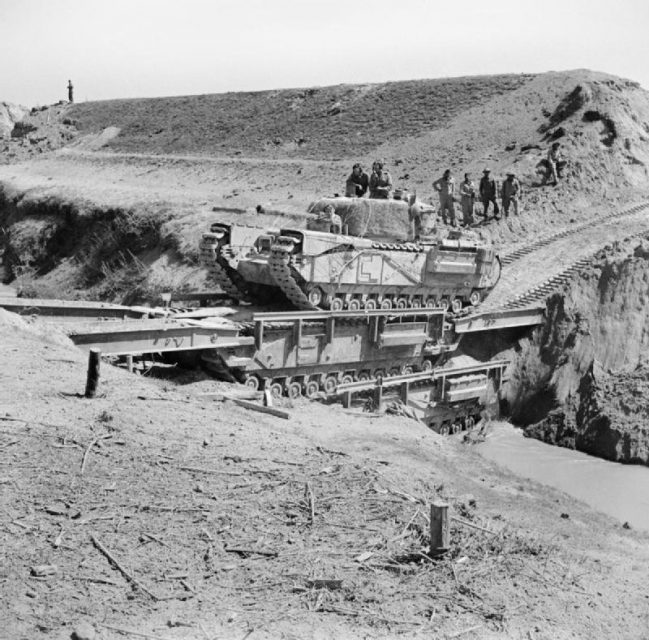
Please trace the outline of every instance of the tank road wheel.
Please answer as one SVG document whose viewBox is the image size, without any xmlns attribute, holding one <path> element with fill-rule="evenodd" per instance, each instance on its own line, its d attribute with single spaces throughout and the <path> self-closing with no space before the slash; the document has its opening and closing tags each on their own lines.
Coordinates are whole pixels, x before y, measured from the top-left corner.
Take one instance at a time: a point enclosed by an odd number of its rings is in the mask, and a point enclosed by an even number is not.
<svg viewBox="0 0 649 640">
<path fill-rule="evenodd" d="M 333 311 L 341 311 L 344 307 L 344 302 L 343 298 L 339 297 L 335 297 L 331 300 L 330 309 Z"/>
<path fill-rule="evenodd" d="M 438 306 L 445 311 L 449 310 L 450 305 L 450 301 L 449 301 L 448 297 L 441 297 L 439 301 Z"/>
<path fill-rule="evenodd" d="M 432 370 L 433 368 L 433 364 L 431 360 L 429 359 L 424 359 L 422 363 L 421 364 L 421 371 L 427 372 Z"/>
<path fill-rule="evenodd" d="M 358 374 L 358 380 L 361 381 L 366 381 L 370 380 L 371 376 L 369 371 L 366 370 L 362 371 Z"/>
<path fill-rule="evenodd" d="M 275 382 L 270 385 L 269 389 L 270 393 L 273 398 L 281 398 L 283 394 L 283 385 L 279 382 Z"/>
<path fill-rule="evenodd" d="M 431 296 L 426 299 L 425 303 L 425 307 L 428 308 L 433 308 L 437 307 L 437 302 L 435 298 L 436 297 Z"/>
<path fill-rule="evenodd" d="M 256 375 L 252 374 L 246 374 L 244 378 L 243 384 L 248 388 L 254 390 L 258 390 L 260 386 L 260 380 Z"/>
<path fill-rule="evenodd" d="M 411 305 L 410 303 L 411 308 L 416 309 L 421 308 L 422 306 L 422 302 L 421 298 L 417 297 L 416 297 L 411 300 Z"/>
<path fill-rule="evenodd" d="M 320 387 L 318 380 L 310 380 L 306 383 L 304 392 L 305 396 L 310 399 L 314 398 L 318 394 Z"/>
<path fill-rule="evenodd" d="M 348 305 L 348 309 L 351 311 L 355 311 L 360 310 L 361 306 L 361 302 L 358 298 L 354 298 L 349 301 Z"/>
<path fill-rule="evenodd" d="M 313 286 L 308 290 L 307 295 L 308 300 L 313 306 L 320 307 L 322 304 L 325 297 L 323 292 L 321 288 L 317 286 Z"/>
<path fill-rule="evenodd" d="M 373 377 L 377 379 L 380 378 L 384 378 L 386 377 L 386 373 L 385 369 L 379 368 L 373 371 Z"/>
<path fill-rule="evenodd" d="M 375 299 L 367 299 L 364 303 L 364 309 L 369 310 L 373 310 L 377 308 L 377 303 Z"/>
<path fill-rule="evenodd" d="M 389 371 L 389 376 L 391 376 L 392 377 L 401 375 L 401 368 L 399 367 L 392 367 Z"/>
<path fill-rule="evenodd" d="M 334 393 L 336 388 L 338 384 L 338 380 L 336 375 L 330 375 L 325 378 L 323 385 L 323 388 L 326 394 L 329 395 Z"/>
<path fill-rule="evenodd" d="M 392 300 L 388 298 L 386 298 L 381 301 L 380 305 L 380 309 L 387 310 L 391 309 L 392 307 Z"/>
<path fill-rule="evenodd" d="M 395 307 L 398 309 L 406 309 L 408 306 L 408 299 L 405 297 L 398 297 L 396 301 Z"/>
<path fill-rule="evenodd" d="M 469 301 L 472 306 L 477 306 L 481 301 L 481 295 L 479 291 L 475 290 L 473 291 L 472 291 L 469 297 Z"/>
<path fill-rule="evenodd" d="M 341 380 L 341 384 L 348 384 L 354 382 L 354 378 L 352 374 L 344 374 Z"/>
<path fill-rule="evenodd" d="M 409 365 L 406 365 L 403 369 L 403 375 L 410 375 L 414 373 L 413 367 Z"/>
<path fill-rule="evenodd" d="M 456 297 L 452 300 L 451 304 L 451 308 L 453 313 L 460 313 L 462 310 L 463 306 L 463 302 L 461 298 L 457 297 Z"/>
<path fill-rule="evenodd" d="M 296 381 L 292 381 L 287 388 L 287 393 L 288 397 L 292 399 L 296 399 L 300 397 L 302 393 L 302 384 Z"/>
<path fill-rule="evenodd" d="M 450 424 L 447 420 L 440 425 L 439 432 L 442 435 L 449 435 L 450 431 Z"/>
</svg>

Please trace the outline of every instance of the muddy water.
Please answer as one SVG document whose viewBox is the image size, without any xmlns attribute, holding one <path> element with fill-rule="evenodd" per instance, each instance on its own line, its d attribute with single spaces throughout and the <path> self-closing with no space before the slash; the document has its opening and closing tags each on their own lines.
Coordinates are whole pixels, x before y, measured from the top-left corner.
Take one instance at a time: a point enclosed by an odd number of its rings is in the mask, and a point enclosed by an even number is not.
<svg viewBox="0 0 649 640">
<path fill-rule="evenodd" d="M 522 431 L 506 423 L 498 423 L 485 442 L 476 446 L 483 456 L 520 475 L 559 489 L 587 503 L 594 508 L 630 525 L 635 528 L 649 530 L 649 467 L 614 463 L 579 452 L 549 445 L 537 440 L 523 437 Z"/>
</svg>

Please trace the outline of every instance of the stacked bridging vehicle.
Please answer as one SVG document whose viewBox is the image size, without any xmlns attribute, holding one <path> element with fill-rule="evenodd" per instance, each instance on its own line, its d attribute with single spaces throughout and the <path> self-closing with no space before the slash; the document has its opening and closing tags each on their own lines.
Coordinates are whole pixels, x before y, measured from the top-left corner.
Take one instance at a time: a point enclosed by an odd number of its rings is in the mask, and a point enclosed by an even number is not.
<svg viewBox="0 0 649 640">
<path fill-rule="evenodd" d="M 256 315 L 254 325 L 242 326 L 241 335 L 253 338 L 245 345 L 203 353 L 203 361 L 218 371 L 225 371 L 252 388 L 267 387 L 275 395 L 315 397 L 320 391 L 331 395 L 341 385 L 438 369 L 457 345 L 451 323 L 445 322 L 446 314 L 459 315 L 466 306 L 478 306 L 500 278 L 500 261 L 492 244 L 473 232 L 422 227 L 416 241 L 389 241 L 344 233 L 352 220 L 349 199 L 339 198 L 347 215 L 339 216 L 330 210 L 311 216 L 305 229 L 290 228 L 270 229 L 219 222 L 213 224 L 201 241 L 201 258 L 221 288 L 235 299 L 261 303 L 280 300 L 298 310 Z M 443 430 L 456 413 L 464 423 L 475 418 L 485 400 L 490 374 L 500 387 L 503 371 L 486 365 L 471 372 L 446 370 L 434 395 L 445 407 L 443 424 L 430 412 L 426 422 Z M 413 202 L 407 214 L 412 218 Z M 458 385 L 466 391 L 457 393 Z"/>
</svg>

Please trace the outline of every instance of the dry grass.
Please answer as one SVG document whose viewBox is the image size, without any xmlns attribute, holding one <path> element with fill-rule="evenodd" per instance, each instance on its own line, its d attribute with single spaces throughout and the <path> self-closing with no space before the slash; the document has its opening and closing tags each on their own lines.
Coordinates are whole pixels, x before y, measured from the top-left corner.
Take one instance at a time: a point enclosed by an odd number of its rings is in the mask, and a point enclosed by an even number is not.
<svg viewBox="0 0 649 640">
<path fill-rule="evenodd" d="M 110 143 L 110 148 L 118 151 L 148 153 L 178 153 L 211 155 L 239 153 L 261 155 L 314 158 L 365 155 L 376 147 L 395 138 L 414 136 L 442 126 L 461 111 L 518 88 L 533 76 L 527 75 L 497 75 L 490 76 L 411 81 L 369 85 L 341 85 L 329 87 L 132 100 L 120 100 L 75 104 L 68 113 L 83 133 L 99 131 L 108 126 L 121 127 L 120 136 Z"/>
</svg>

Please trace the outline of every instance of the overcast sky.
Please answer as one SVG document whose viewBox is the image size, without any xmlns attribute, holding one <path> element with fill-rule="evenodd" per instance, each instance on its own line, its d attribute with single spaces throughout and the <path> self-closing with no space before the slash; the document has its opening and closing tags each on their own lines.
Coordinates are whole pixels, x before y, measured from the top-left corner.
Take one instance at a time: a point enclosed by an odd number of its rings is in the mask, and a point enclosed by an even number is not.
<svg viewBox="0 0 649 640">
<path fill-rule="evenodd" d="M 470 0 L 443 2 L 436 0 L 111 0 L 0 0 L 0 100 L 31 106 L 49 104 L 65 98 L 68 78 L 74 83 L 76 101 L 153 96 L 182 95 L 485 74 L 590 68 L 636 80 L 649 90 L 649 0 Z"/>
</svg>

